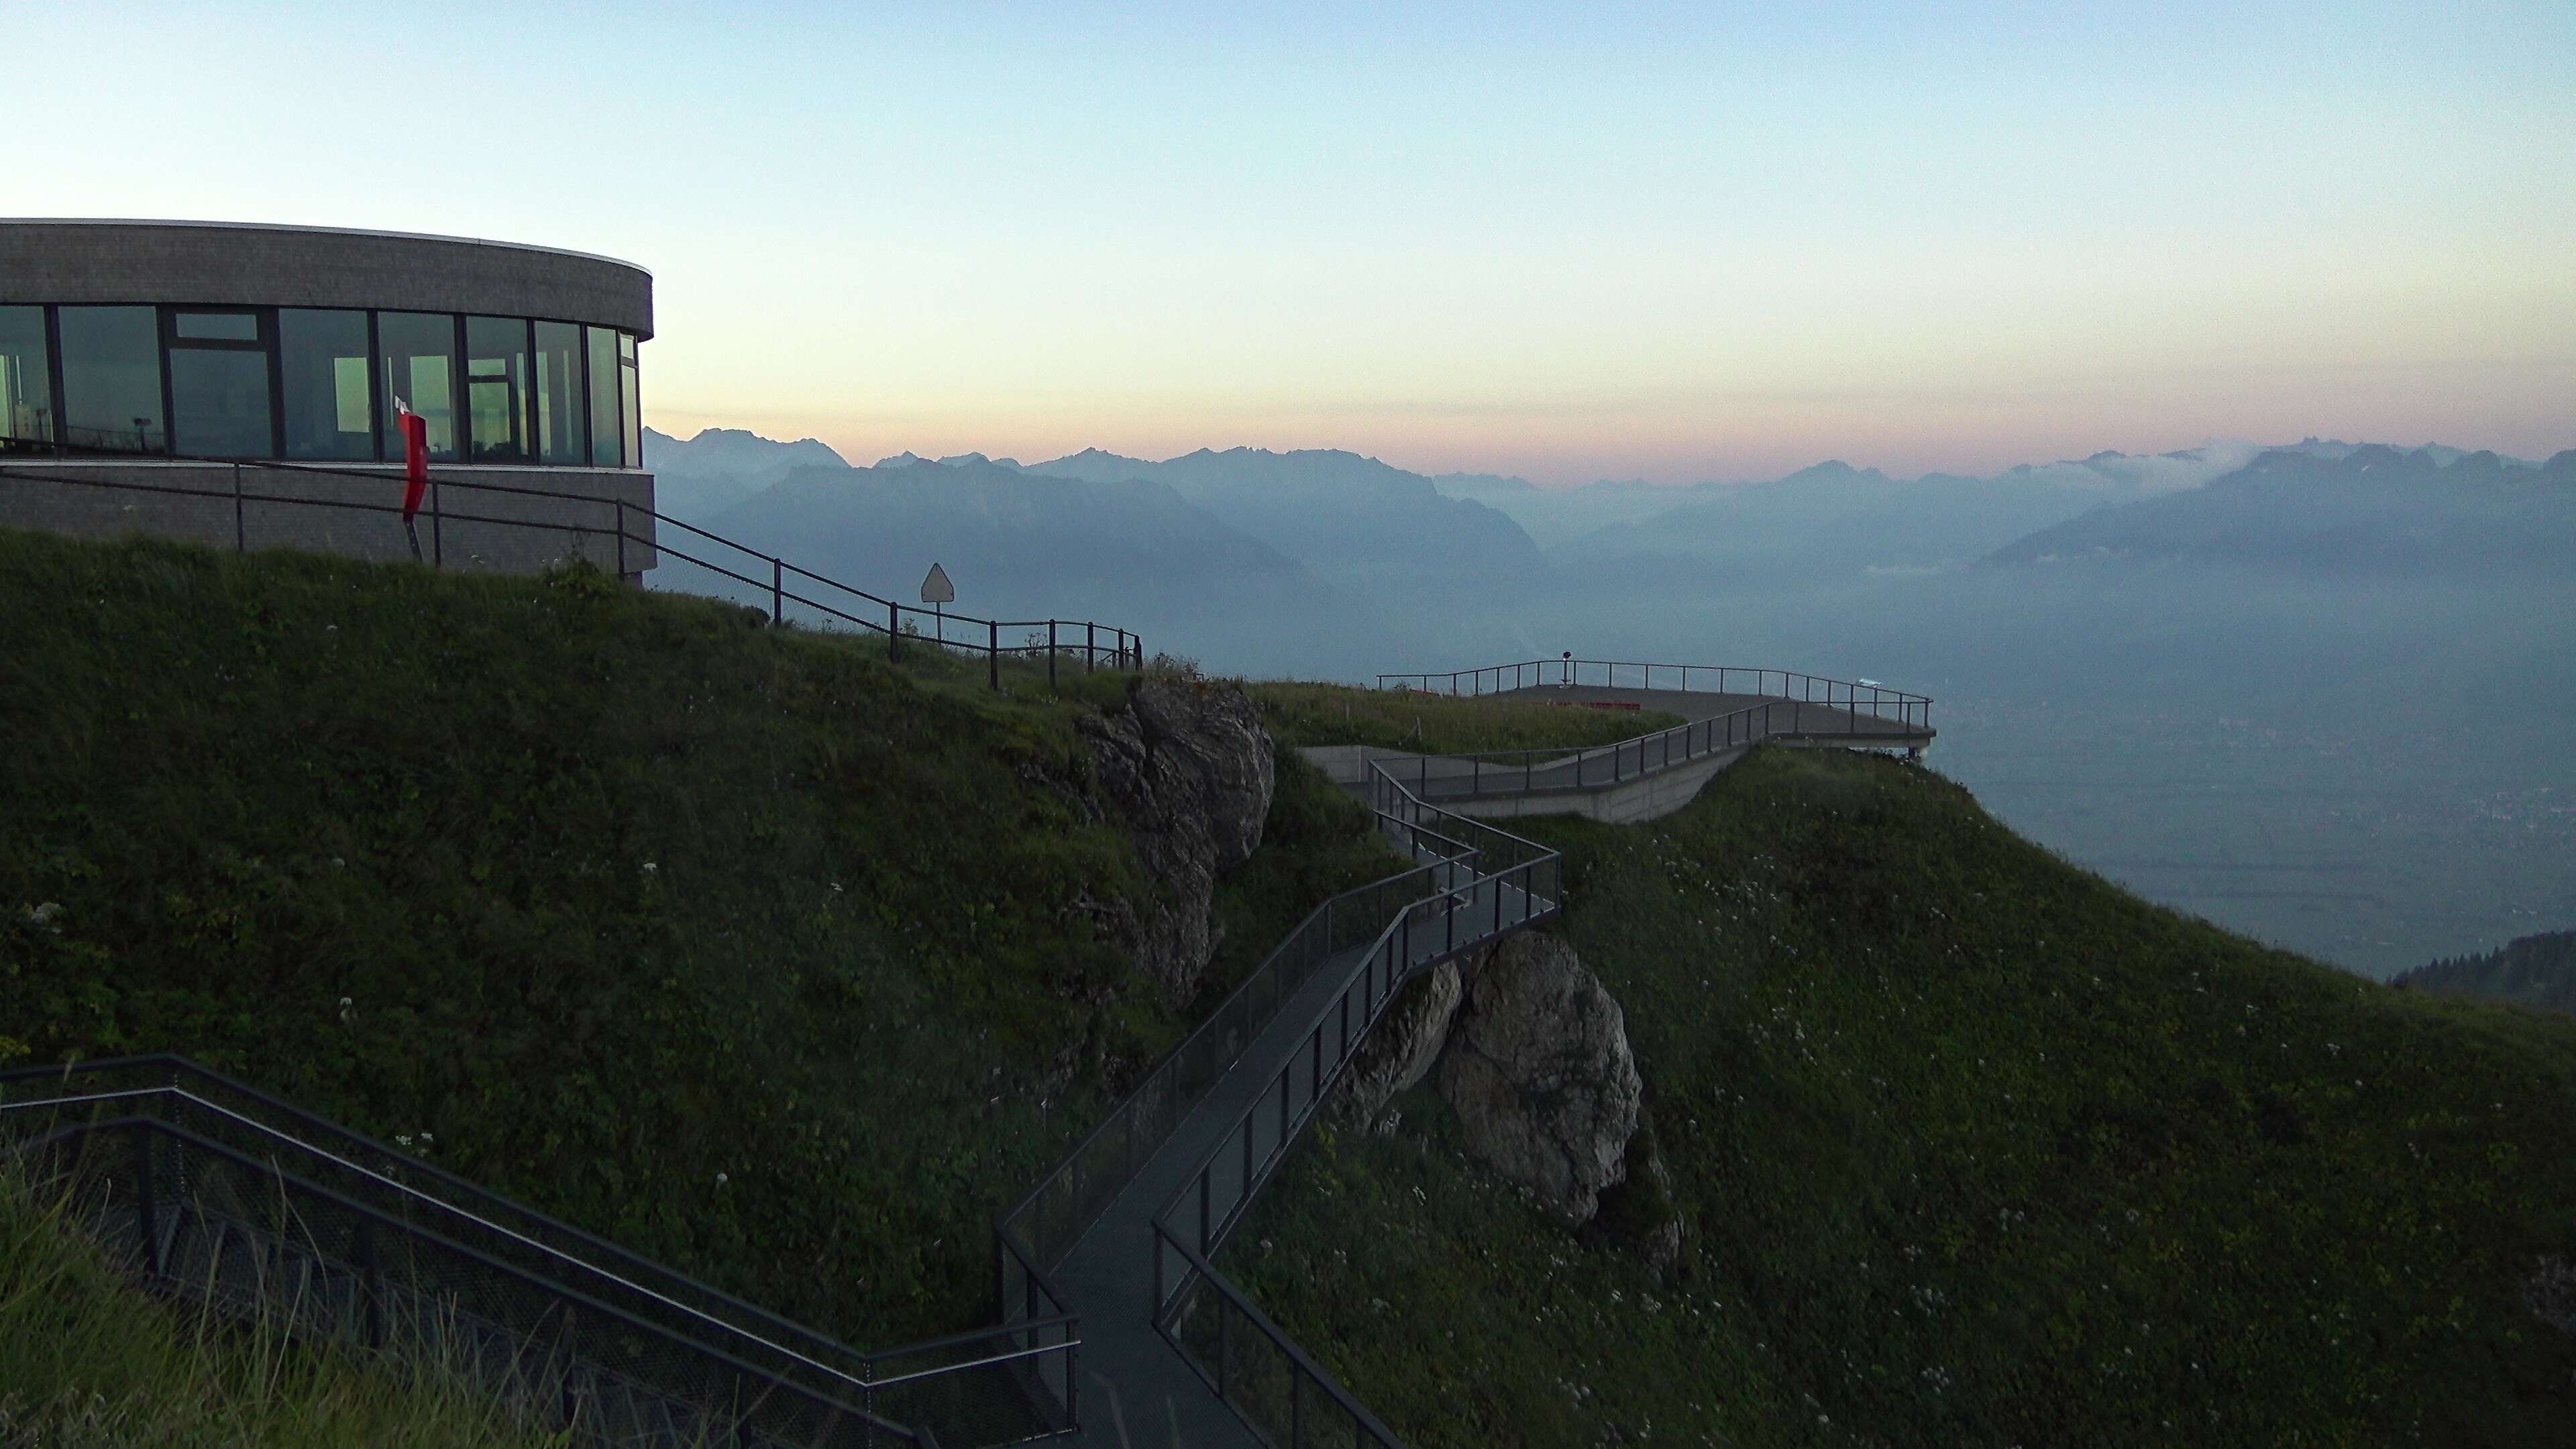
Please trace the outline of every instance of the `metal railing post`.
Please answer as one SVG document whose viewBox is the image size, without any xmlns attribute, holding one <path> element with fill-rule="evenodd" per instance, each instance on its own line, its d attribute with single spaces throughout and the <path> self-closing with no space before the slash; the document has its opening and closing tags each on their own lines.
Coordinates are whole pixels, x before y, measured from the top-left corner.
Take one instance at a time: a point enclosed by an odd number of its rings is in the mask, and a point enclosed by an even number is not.
<svg viewBox="0 0 2576 1449">
<path fill-rule="evenodd" d="M 772 621 L 774 626 L 783 623 L 783 563 L 778 557 L 772 557 L 773 571 L 773 596 Z"/>
<path fill-rule="evenodd" d="M 386 1339 L 383 1307 L 384 1297 L 383 1280 L 373 1218 L 361 1217 L 359 1224 L 358 1252 L 365 1300 L 364 1325 L 365 1340 L 368 1347 L 378 1349 L 385 1347 Z"/>
<path fill-rule="evenodd" d="M 1096 666 L 1096 622 L 1086 622 L 1086 643 L 1085 647 L 1086 675 L 1092 674 Z"/>
<path fill-rule="evenodd" d="M 145 1259 L 150 1275 L 157 1280 L 166 1274 L 166 1259 L 159 1228 L 156 1181 L 150 1149 L 150 1128 L 138 1124 L 133 1130 L 138 1200 L 138 1224 L 144 1239 Z"/>
<path fill-rule="evenodd" d="M 889 660 L 896 660 L 900 659 L 899 644 L 900 639 L 899 616 L 899 605 L 889 601 L 888 612 Z"/>
<path fill-rule="evenodd" d="M 998 621 L 988 621 L 988 686 L 997 691 L 999 687 L 998 670 L 999 651 L 998 642 Z"/>
<path fill-rule="evenodd" d="M 1057 668 L 1058 630 L 1057 622 L 1050 618 L 1048 629 L 1048 683 L 1051 691 L 1058 689 Z"/>
</svg>

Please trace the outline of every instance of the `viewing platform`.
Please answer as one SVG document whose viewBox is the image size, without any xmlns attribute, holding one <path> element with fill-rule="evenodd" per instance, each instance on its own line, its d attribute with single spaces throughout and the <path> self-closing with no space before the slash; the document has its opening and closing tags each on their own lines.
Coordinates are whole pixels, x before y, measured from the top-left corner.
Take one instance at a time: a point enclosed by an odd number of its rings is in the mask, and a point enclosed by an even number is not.
<svg viewBox="0 0 2576 1449">
<path fill-rule="evenodd" d="M 1339 783 L 1358 789 L 1374 765 L 1406 783 L 1419 798 L 1467 816 L 1492 817 L 1569 812 L 1617 824 L 1652 819 L 1682 808 L 1706 782 L 1758 744 L 1895 751 L 1918 761 L 1934 740 L 1929 698 L 1869 681 L 1845 681 L 1774 669 L 1581 660 L 1565 657 L 1441 674 L 1379 675 L 1379 686 L 1421 694 L 1680 716 L 1686 723 L 1603 746 L 1432 755 L 1364 746 L 1310 746 L 1301 752 Z"/>
</svg>

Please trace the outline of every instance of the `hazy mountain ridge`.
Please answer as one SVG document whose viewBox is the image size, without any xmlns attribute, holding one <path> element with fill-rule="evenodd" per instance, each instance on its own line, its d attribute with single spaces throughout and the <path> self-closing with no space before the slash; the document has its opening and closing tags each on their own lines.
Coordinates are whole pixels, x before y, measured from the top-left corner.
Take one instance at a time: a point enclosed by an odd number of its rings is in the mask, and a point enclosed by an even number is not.
<svg viewBox="0 0 2576 1449">
<path fill-rule="evenodd" d="M 2391 979 L 2394 985 L 2446 995 L 2456 995 L 2576 1013 L 2576 931 L 2556 931 L 2517 938 L 2496 951 L 2439 960 L 2402 973 Z"/>
<path fill-rule="evenodd" d="M 767 489 L 800 467 L 846 468 L 850 465 L 835 451 L 812 437 L 783 443 L 740 429 L 709 428 L 684 441 L 648 427 L 642 433 L 644 466 L 655 474 L 657 511 L 690 522 L 701 522 Z"/>
<path fill-rule="evenodd" d="M 2530 468 L 2485 452 L 2463 454 L 2446 464 L 2432 448 L 2403 452 L 2378 444 L 2344 450 L 2274 449 L 2206 487 L 2107 508 L 2035 532 L 1991 553 L 1988 565 L 2062 564 L 2101 561 L 2176 561 L 2307 572 L 2453 574 L 2484 570 L 2562 574 L 2576 541 L 2576 450 Z"/>
<path fill-rule="evenodd" d="M 1528 576 L 1546 567 L 1536 544 L 1508 515 L 1479 501 L 1445 496 L 1425 477 L 1343 449 L 1283 452 L 1240 447 L 1221 451 L 1203 449 L 1155 464 L 1093 450 L 1028 466 L 1028 472 L 1101 481 L 1114 476 L 1161 482 L 1231 524 L 1330 575 L 1360 587 L 1408 588 L 1445 575 L 1466 575 L 1479 581 L 1497 571 Z"/>
<path fill-rule="evenodd" d="M 713 531 L 862 589 L 909 603 L 932 562 L 940 562 L 954 583 L 958 613 L 1009 618 L 1086 618 L 1143 632 L 1154 649 L 1225 656 L 1240 648 L 1267 669 L 1314 668 L 1312 631 L 1272 629 L 1269 643 L 1245 635 L 1241 621 L 1304 620 L 1336 633 L 1373 632 L 1378 622 L 1298 561 L 1228 525 L 1163 484 L 1139 480 L 1098 482 L 1033 474 L 990 461 L 916 462 L 899 466 L 800 469 L 708 521 Z"/>
</svg>

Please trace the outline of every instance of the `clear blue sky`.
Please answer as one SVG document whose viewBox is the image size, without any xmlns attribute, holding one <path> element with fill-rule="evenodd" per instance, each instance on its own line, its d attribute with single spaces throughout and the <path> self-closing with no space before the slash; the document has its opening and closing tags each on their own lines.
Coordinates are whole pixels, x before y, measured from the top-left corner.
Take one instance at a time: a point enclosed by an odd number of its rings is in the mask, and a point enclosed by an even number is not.
<svg viewBox="0 0 2576 1449">
<path fill-rule="evenodd" d="M 1421 7 L 715 6 L 20 6 L 10 15 L 13 118 L 0 212 L 307 222 L 500 237 L 624 256 L 656 272 L 661 333 L 645 350 L 648 417 L 670 432 L 723 423 L 823 439 L 862 459 L 904 448 L 1047 456 L 1092 444 L 1158 457 L 1201 445 L 1351 446 L 1411 467 L 1675 480 L 1766 475 L 1831 455 L 1905 472 L 2318 433 L 2550 453 L 2576 437 L 2576 4 L 2525 4 Z"/>
</svg>

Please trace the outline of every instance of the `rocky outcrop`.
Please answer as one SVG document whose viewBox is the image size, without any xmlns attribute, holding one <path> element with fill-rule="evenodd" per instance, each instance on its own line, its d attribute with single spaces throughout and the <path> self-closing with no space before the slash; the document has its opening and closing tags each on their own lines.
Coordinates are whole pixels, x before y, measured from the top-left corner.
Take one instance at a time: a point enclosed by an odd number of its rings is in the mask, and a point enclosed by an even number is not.
<svg viewBox="0 0 2576 1449">
<path fill-rule="evenodd" d="M 1374 1127 L 1390 1099 L 1424 1080 L 1438 1062 L 1448 1038 L 1451 1022 L 1464 995 L 1463 977 L 1458 961 L 1443 961 L 1408 984 L 1364 1040 L 1335 1099 L 1336 1109 L 1347 1123 Z"/>
<path fill-rule="evenodd" d="M 1501 943 L 1466 982 L 1465 999 L 1449 1027 L 1440 1088 L 1464 1126 L 1470 1153 L 1505 1177 L 1530 1189 L 1546 1208 L 1572 1226 L 1595 1216 L 1601 1191 L 1625 1179 L 1627 1148 L 1640 1120 L 1642 1081 L 1626 1036 L 1622 1009 L 1563 941 L 1548 935 L 1522 932 Z"/>
<path fill-rule="evenodd" d="M 1660 1150 L 1653 1125 L 1652 1091 L 1649 1087 L 1639 1124 L 1626 1146 L 1624 1181 L 1600 1193 L 1599 1213 L 1590 1228 L 1642 1261 L 1660 1277 L 1688 1276 L 1689 1249 L 1687 1220 L 1676 1197 L 1674 1180 Z"/>
<path fill-rule="evenodd" d="M 1110 927 L 1137 963 L 1178 1000 L 1193 992 L 1218 942 L 1211 909 L 1217 875 L 1245 861 L 1258 845 L 1275 788 L 1275 754 L 1257 705 L 1240 691 L 1188 680 L 1156 678 L 1138 684 L 1123 706 L 1081 719 L 1079 727 L 1092 756 L 1101 797 L 1136 842 L 1139 858 L 1156 886 L 1155 899 L 1114 907 Z"/>
</svg>

